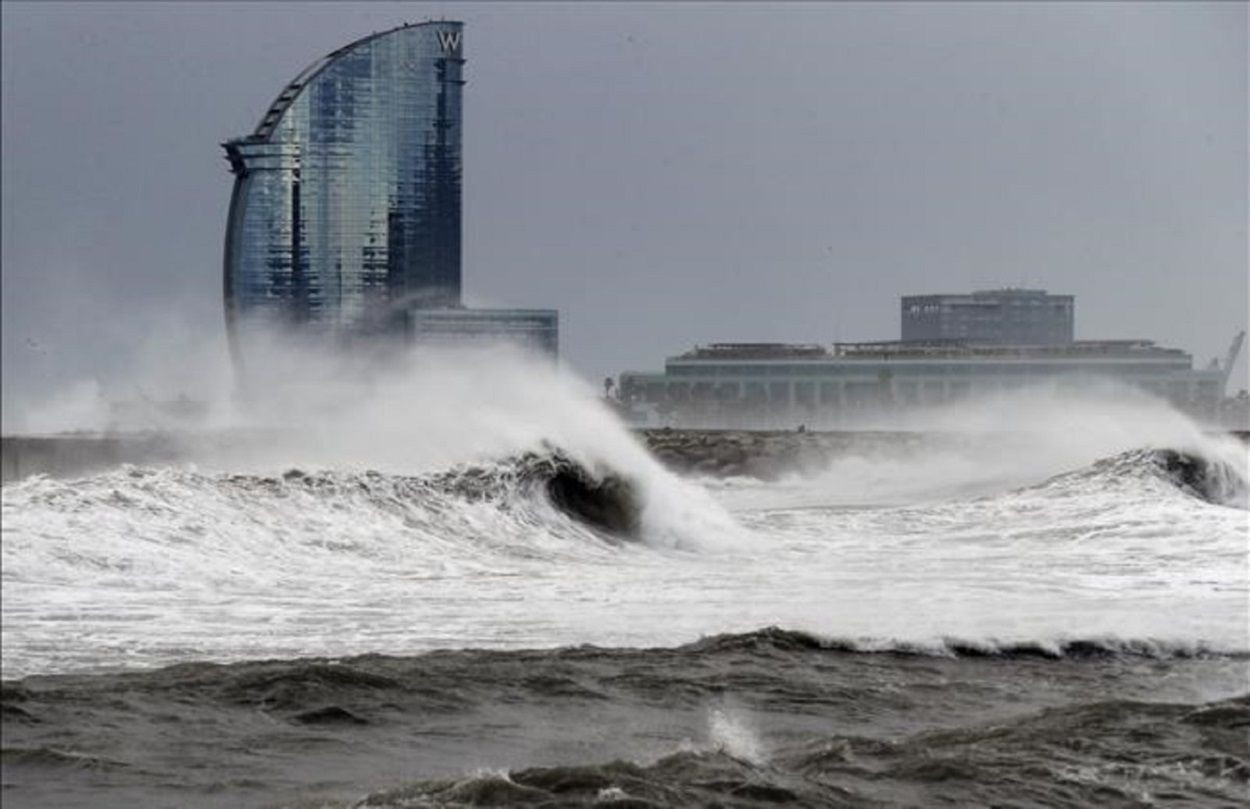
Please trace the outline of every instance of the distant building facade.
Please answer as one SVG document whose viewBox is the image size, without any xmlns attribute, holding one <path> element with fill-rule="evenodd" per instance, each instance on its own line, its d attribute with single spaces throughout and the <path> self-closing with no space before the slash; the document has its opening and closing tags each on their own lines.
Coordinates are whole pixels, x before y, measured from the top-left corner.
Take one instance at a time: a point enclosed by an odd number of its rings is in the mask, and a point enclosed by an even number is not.
<svg viewBox="0 0 1250 809">
<path fill-rule="evenodd" d="M 1062 346 L 979 346 L 938 343 L 887 342 L 832 345 L 742 344 L 710 344 L 666 360 L 664 373 L 622 373 L 618 388 L 621 401 L 653 422 L 689 425 L 719 424 L 731 426 L 830 427 L 854 423 L 894 411 L 951 403 L 975 396 L 1026 388 L 1050 387 L 1060 395 L 1098 387 L 1100 380 L 1111 379 L 1165 398 L 1181 409 L 1206 418 L 1214 415 L 1223 395 L 1223 376 L 1220 370 L 1194 370 L 1191 355 L 1142 340 L 1126 341 L 1081 341 Z"/>
<path fill-rule="evenodd" d="M 619 377 L 618 395 L 625 408 L 651 422 L 691 425 L 836 427 L 870 420 L 889 413 L 947 404 L 974 397 L 1021 389 L 1050 389 L 1058 395 L 1096 389 L 1110 380 L 1152 394 L 1202 419 L 1218 419 L 1228 374 L 1217 366 L 1195 370 L 1191 354 L 1143 340 L 1073 341 L 1073 297 L 1036 290 L 1003 289 L 960 295 L 908 296 L 901 298 L 902 341 L 815 345 L 775 344 L 710 344 L 667 359 L 663 373 L 626 372 Z M 1224 365 L 1231 368 L 1242 338 L 1237 338 Z"/>
<path fill-rule="evenodd" d="M 412 311 L 409 322 L 413 338 L 423 345 L 458 345 L 503 342 L 555 358 L 558 354 L 559 332 L 558 311 L 546 309 L 492 309 L 461 308 L 435 310 L 425 309 Z"/>
<path fill-rule="evenodd" d="M 490 321 L 500 324 L 502 340 L 517 332 L 514 320 L 466 315 L 461 301 L 463 24 L 449 20 L 402 26 L 359 39 L 314 62 L 281 90 L 252 134 L 223 143 L 235 180 L 228 214 L 224 262 L 224 293 L 227 324 L 237 359 L 240 338 L 251 326 L 287 328 L 355 343 L 375 337 L 403 339 L 430 334 L 428 315 L 414 325 L 415 312 L 448 309 L 462 314 L 443 318 L 477 322 L 479 339 Z"/>
<path fill-rule="evenodd" d="M 955 295 L 927 295 L 905 296 L 901 299 L 901 336 L 904 341 L 956 341 L 974 344 L 999 345 L 1062 345 L 1074 340 L 1074 298 L 1070 295 L 1052 295 L 1043 290 L 1005 288 Z"/>
</svg>

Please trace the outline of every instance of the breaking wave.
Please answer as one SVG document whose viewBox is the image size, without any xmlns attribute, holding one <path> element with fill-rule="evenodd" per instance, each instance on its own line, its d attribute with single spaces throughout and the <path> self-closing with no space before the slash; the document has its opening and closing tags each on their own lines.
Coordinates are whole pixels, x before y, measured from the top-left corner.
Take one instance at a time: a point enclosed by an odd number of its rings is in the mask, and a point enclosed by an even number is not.
<svg viewBox="0 0 1250 809">
<path fill-rule="evenodd" d="M 1112 469 L 1144 465 L 1151 466 L 1159 474 L 1172 482 L 1183 491 L 1209 503 L 1248 508 L 1248 494 L 1247 481 L 1243 471 L 1231 462 L 1172 449 L 1138 451 L 1104 463 Z"/>
<path fill-rule="evenodd" d="M 531 497 L 541 493 L 559 512 L 616 537 L 636 538 L 640 530 L 643 504 L 636 484 L 616 471 L 606 469 L 593 472 L 558 450 L 542 453 L 527 453 L 507 463 L 493 467 L 477 466 L 455 470 L 431 479 L 439 488 L 462 495 L 470 499 L 494 499 L 514 494 L 518 489 Z"/>
<path fill-rule="evenodd" d="M 816 479 L 802 508 L 767 502 L 784 484 L 759 484 L 755 508 L 734 508 L 743 490 L 719 489 L 667 472 L 638 449 L 606 459 L 540 443 L 530 452 L 418 474 L 298 468 L 275 474 L 214 473 L 190 468 L 127 467 L 77 480 L 31 479 L 3 487 L 4 675 L 149 666 L 193 658 L 219 660 L 379 651 L 409 654 L 447 646 L 515 648 L 583 643 L 640 647 L 775 625 L 806 631 L 852 650 L 944 655 L 1080 656 L 1114 652 L 1164 657 L 1244 650 L 1245 514 L 1246 478 L 1237 455 L 1161 450 L 1131 450 L 1017 490 L 896 506 L 826 504 L 825 479 Z"/>
<path fill-rule="evenodd" d="M 670 452 L 699 462 L 661 466 L 603 405 L 528 365 L 435 361 L 364 382 L 297 385 L 264 408 L 274 419 L 196 458 L 204 467 L 126 467 L 76 480 L 37 478 L 3 487 L 2 563 L 5 799 L 66 806 L 124 801 L 139 782 L 148 802 L 172 805 L 420 806 L 537 805 L 830 805 L 1235 803 L 1250 782 L 1245 623 L 1247 527 L 1247 449 L 1205 437 L 1197 427 L 1165 413 L 1150 425 L 1124 413 L 1018 412 L 952 433 L 829 437 L 806 463 L 795 450 L 813 437 L 667 435 Z M 763 468 L 741 464 L 760 444 L 768 451 Z"/>
<path fill-rule="evenodd" d="M 1109 493 L 1119 492 L 1139 495 L 1158 491 L 1161 483 L 1165 491 L 1177 491 L 1210 504 L 1245 509 L 1250 508 L 1250 488 L 1247 481 L 1244 454 L 1240 463 L 1230 454 L 1205 454 L 1194 451 L 1167 448 L 1157 449 L 1146 448 L 1133 450 L 1096 461 L 1091 466 L 1055 477 L 1036 488 L 1043 489 L 1064 489 L 1100 486 Z"/>
<path fill-rule="evenodd" d="M 221 550 L 257 527 L 269 529 L 275 537 L 368 554 L 368 548 L 336 538 L 355 533 L 363 526 L 395 525 L 412 540 L 455 541 L 505 548 L 537 543 L 627 540 L 666 546 L 697 547 L 700 538 L 680 523 L 694 511 L 707 522 L 730 524 L 714 503 L 675 477 L 659 480 L 624 473 L 601 463 L 582 463 L 560 450 L 547 447 L 496 462 L 462 465 L 443 472 L 414 475 L 346 471 L 290 469 L 280 474 L 209 473 L 186 468 L 129 466 L 75 481 L 38 477 L 4 488 L 6 511 L 14 515 L 37 511 L 50 518 L 95 512 L 121 532 L 149 535 L 175 545 L 209 543 Z M 664 492 L 657 496 L 657 486 L 676 488 L 687 508 L 686 513 L 666 513 Z"/>
</svg>

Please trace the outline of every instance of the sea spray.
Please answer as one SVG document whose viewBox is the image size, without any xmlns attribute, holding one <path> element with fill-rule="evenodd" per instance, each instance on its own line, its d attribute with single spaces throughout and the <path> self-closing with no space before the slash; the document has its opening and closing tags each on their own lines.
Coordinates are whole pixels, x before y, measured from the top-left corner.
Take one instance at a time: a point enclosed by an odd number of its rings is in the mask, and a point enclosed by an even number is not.
<svg viewBox="0 0 1250 809">
<path fill-rule="evenodd" d="M 406 653 L 452 645 L 512 648 L 582 643 L 647 645 L 679 643 L 707 634 L 777 625 L 830 637 L 879 638 L 888 645 L 934 643 L 950 637 L 996 645 L 1059 644 L 1084 636 L 1233 651 L 1244 649 L 1245 512 L 1198 497 L 1158 469 L 1151 456 L 1130 454 L 995 495 L 892 507 L 772 508 L 739 511 L 732 527 L 750 538 L 732 543 L 681 496 L 695 484 L 678 481 L 642 521 L 639 541 L 620 544 L 556 507 L 540 492 L 520 486 L 505 459 L 481 480 L 490 496 L 471 496 L 445 483 L 454 472 L 423 475 L 289 469 L 279 474 L 225 473 L 174 468 L 126 468 L 77 480 L 32 479 L 3 488 L 3 663 L 6 674 L 165 664 L 194 657 L 215 660 L 375 651 Z"/>
<path fill-rule="evenodd" d="M 763 746 L 757 731 L 752 728 L 749 721 L 742 711 L 725 705 L 712 709 L 708 721 L 708 737 L 711 748 L 755 765 L 763 764 L 766 758 Z"/>
<path fill-rule="evenodd" d="M 960 406 L 914 414 L 908 426 L 916 432 L 849 434 L 825 454 L 814 448 L 805 460 L 777 480 L 764 481 L 744 476 L 725 480 L 703 475 L 702 482 L 733 510 L 909 504 L 993 496 L 1092 465 L 1098 460 L 1137 450 L 1173 450 L 1211 463 L 1217 475 L 1226 475 L 1229 501 L 1237 501 L 1238 481 L 1250 478 L 1250 447 L 1231 436 L 1209 432 L 1161 400 L 1109 383 L 1099 392 L 1073 393 L 1060 398 L 1043 390 L 1028 389 L 966 400 Z"/>
<path fill-rule="evenodd" d="M 1244 648 L 1245 513 L 1195 496 L 1165 476 L 1107 462 L 1127 451 L 1230 452 L 1244 470 L 1245 448 L 1231 448 L 1154 403 L 1108 411 L 1093 434 L 1078 437 L 1083 411 L 1073 405 L 1032 413 L 1035 428 L 1003 443 L 1003 408 L 975 417 L 939 453 L 915 454 L 915 442 L 831 461 L 825 475 L 774 483 L 735 481 L 721 489 L 678 477 L 655 461 L 591 390 L 545 363 L 506 351 L 404 353 L 367 368 L 334 368 L 293 349 L 265 388 L 221 409 L 220 429 L 240 431 L 249 440 L 192 453 L 193 465 L 124 468 L 75 480 L 34 479 L 3 487 L 3 664 L 6 676 L 208 660 L 379 652 L 402 654 L 449 646 L 512 649 L 570 644 L 650 646 L 775 625 L 830 637 L 882 639 L 883 645 L 963 643 L 1056 645 L 1084 636 L 1233 651 Z M 556 451 L 598 482 L 615 476 L 637 490 L 642 507 L 636 541 L 614 542 L 540 492 L 517 485 L 516 458 Z M 435 483 L 471 469 L 481 470 L 492 494 L 476 498 Z"/>
</svg>

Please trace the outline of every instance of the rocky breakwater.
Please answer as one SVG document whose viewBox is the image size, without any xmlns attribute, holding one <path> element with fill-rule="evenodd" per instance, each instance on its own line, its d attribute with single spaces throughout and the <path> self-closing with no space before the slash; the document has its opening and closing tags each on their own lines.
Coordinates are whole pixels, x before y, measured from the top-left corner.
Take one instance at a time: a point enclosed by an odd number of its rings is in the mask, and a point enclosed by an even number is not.
<svg viewBox="0 0 1250 809">
<path fill-rule="evenodd" d="M 853 454 L 908 454 L 928 447 L 942 440 L 942 435 L 908 432 L 876 431 L 849 432 L 748 431 L 655 429 L 641 431 L 641 438 L 652 453 L 669 468 L 679 473 L 724 477 L 743 476 L 772 480 L 790 474 L 812 473 L 824 468 L 836 457 Z"/>
</svg>

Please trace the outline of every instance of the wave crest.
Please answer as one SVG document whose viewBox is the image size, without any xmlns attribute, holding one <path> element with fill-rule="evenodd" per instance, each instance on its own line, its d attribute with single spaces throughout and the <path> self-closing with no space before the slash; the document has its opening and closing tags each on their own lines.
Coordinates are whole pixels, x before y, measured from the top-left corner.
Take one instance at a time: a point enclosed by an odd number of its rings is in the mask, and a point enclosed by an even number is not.
<svg viewBox="0 0 1250 809">
<path fill-rule="evenodd" d="M 1143 484 L 1162 484 L 1168 489 L 1211 504 L 1245 509 L 1250 508 L 1250 486 L 1243 463 L 1217 452 L 1208 454 L 1191 450 L 1168 448 L 1140 448 L 1098 460 L 1088 467 L 1056 476 L 1033 488 L 1045 490 L 1097 487 L 1106 491 L 1139 489 Z"/>
<path fill-rule="evenodd" d="M 1026 639 L 1010 640 L 943 637 L 927 641 L 871 637 L 828 637 L 774 626 L 747 633 L 718 635 L 705 638 L 681 648 L 701 654 L 767 652 L 797 653 L 814 651 L 935 657 L 1024 659 L 1033 658 L 1056 659 L 1101 659 L 1117 657 L 1140 657 L 1154 659 L 1182 659 L 1220 657 L 1250 659 L 1250 651 L 1227 648 L 1201 641 L 1113 637 Z"/>
<path fill-rule="evenodd" d="M 529 492 L 540 491 L 554 507 L 565 515 L 617 537 L 636 538 L 640 529 L 642 502 L 635 483 L 615 470 L 603 470 L 597 474 L 559 450 L 552 449 L 542 453 L 530 452 L 499 465 L 466 467 L 436 476 L 433 482 L 447 490 L 473 499 L 490 498 L 519 487 Z"/>
</svg>

